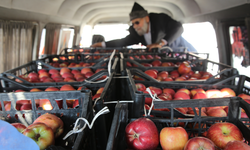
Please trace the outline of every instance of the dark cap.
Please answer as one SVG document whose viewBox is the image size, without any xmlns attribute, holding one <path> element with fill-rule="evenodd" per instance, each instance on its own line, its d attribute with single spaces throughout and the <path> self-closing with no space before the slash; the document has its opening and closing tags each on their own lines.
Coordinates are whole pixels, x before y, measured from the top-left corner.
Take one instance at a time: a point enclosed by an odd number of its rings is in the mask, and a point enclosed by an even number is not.
<svg viewBox="0 0 250 150">
<path fill-rule="evenodd" d="M 140 5 L 136 2 L 135 1 L 132 9 L 129 15 L 130 17 L 130 21 L 137 18 L 142 18 L 146 16 L 148 16 L 148 12 Z"/>
</svg>

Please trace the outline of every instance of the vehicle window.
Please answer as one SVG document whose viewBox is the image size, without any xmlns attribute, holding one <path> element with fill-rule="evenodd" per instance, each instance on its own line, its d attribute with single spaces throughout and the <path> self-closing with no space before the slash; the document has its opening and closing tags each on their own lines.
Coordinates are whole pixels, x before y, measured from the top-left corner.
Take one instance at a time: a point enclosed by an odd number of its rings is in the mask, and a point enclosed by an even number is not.
<svg viewBox="0 0 250 150">
<path fill-rule="evenodd" d="M 215 31 L 211 23 L 209 22 L 203 22 L 199 23 L 191 23 L 183 24 L 184 31 L 182 35 L 184 39 L 188 42 L 196 49 L 198 53 L 208 53 L 209 55 L 209 59 L 216 62 L 219 62 L 218 50 L 217 45 L 217 41 Z"/>
<path fill-rule="evenodd" d="M 247 30 L 246 26 L 230 26 L 229 29 L 230 41 L 232 49 L 232 66 L 238 69 L 239 73 L 245 75 L 249 75 L 250 62 L 249 57 L 249 52 L 248 37 Z"/>
</svg>

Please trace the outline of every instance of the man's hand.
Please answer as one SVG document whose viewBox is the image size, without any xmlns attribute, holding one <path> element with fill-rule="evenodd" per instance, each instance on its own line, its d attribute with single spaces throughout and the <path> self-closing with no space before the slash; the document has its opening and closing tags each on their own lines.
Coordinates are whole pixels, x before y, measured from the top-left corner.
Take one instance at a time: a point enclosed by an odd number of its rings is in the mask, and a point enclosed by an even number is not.
<svg viewBox="0 0 250 150">
<path fill-rule="evenodd" d="M 147 45 L 147 47 L 149 50 L 150 52 L 152 48 L 163 48 L 161 47 L 163 46 L 158 43 L 152 43 L 154 44 Z"/>
<path fill-rule="evenodd" d="M 100 43 L 95 43 L 89 47 L 102 47 L 102 42 L 98 42 Z"/>
</svg>

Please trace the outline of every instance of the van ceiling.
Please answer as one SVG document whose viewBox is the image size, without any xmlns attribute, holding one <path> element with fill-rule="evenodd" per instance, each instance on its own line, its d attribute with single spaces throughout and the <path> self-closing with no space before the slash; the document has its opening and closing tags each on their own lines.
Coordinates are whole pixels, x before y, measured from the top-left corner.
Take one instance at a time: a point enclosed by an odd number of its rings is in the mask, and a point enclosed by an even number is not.
<svg viewBox="0 0 250 150">
<path fill-rule="evenodd" d="M 26 20 L 37 21 L 45 23 L 51 22 L 55 23 L 59 23 L 71 25 L 80 25 L 84 24 L 93 25 L 100 23 L 128 23 L 129 19 L 128 15 L 133 5 L 134 1 L 130 0 L 63 0 L 0 0 L 0 19 Z M 148 12 L 165 13 L 170 15 L 175 19 L 183 22 L 187 19 L 193 17 L 223 10 L 237 6 L 249 3 L 249 0 L 137 0 L 137 2 L 143 6 Z"/>
</svg>

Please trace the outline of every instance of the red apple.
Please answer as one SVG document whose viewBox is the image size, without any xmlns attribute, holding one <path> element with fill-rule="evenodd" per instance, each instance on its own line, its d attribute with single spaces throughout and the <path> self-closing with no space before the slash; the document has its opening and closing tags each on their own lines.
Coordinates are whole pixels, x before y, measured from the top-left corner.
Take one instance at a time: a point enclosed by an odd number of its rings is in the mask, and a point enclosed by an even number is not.
<svg viewBox="0 0 250 150">
<path fill-rule="evenodd" d="M 49 70 L 49 74 L 52 74 L 50 75 L 54 74 L 59 73 L 59 71 L 55 69 L 51 69 Z"/>
<path fill-rule="evenodd" d="M 95 94 L 92 98 L 92 100 L 94 100 L 100 97 L 101 95 L 101 93 L 99 93 Z"/>
<path fill-rule="evenodd" d="M 85 75 L 86 78 L 88 78 L 92 76 L 93 75 L 95 74 L 92 72 L 87 72 Z"/>
<path fill-rule="evenodd" d="M 34 79 L 32 78 L 37 79 L 39 78 L 38 73 L 34 72 L 30 72 L 28 75 L 28 78 Z"/>
<path fill-rule="evenodd" d="M 207 97 L 205 93 L 201 92 L 197 92 L 192 98 L 193 99 L 206 99 Z"/>
<path fill-rule="evenodd" d="M 137 90 L 139 91 L 143 91 L 142 92 L 146 90 L 146 86 L 144 84 L 140 83 L 136 83 L 135 85 Z"/>
<path fill-rule="evenodd" d="M 52 110 L 53 108 L 49 100 L 50 99 L 40 99 L 39 103 L 39 107 L 42 107 L 44 111 L 45 110 Z"/>
<path fill-rule="evenodd" d="M 160 143 L 162 148 L 165 149 L 175 149 L 182 150 L 187 142 L 188 140 L 188 135 L 186 131 L 183 127 L 164 127 L 160 132 Z"/>
<path fill-rule="evenodd" d="M 167 77 L 167 78 L 162 81 L 174 81 L 173 78 L 169 77 Z"/>
<path fill-rule="evenodd" d="M 34 88 L 29 91 L 31 92 L 36 92 L 43 91 L 37 88 Z"/>
<path fill-rule="evenodd" d="M 54 134 L 51 128 L 46 125 L 47 124 L 41 123 L 34 123 L 30 125 L 23 131 L 23 135 L 29 137 L 35 141 L 41 150 L 43 150 L 47 148 L 48 146 L 53 145 L 55 141 L 54 140 Z"/>
<path fill-rule="evenodd" d="M 223 108 L 213 108 L 215 109 L 209 109 L 207 112 L 206 110 L 206 114 L 209 116 L 216 117 L 226 117 L 227 115 L 227 114 Z"/>
<path fill-rule="evenodd" d="M 167 78 L 169 74 L 168 73 L 167 71 L 161 71 L 160 74 L 159 72 L 157 76 L 162 78 L 163 80 Z"/>
<path fill-rule="evenodd" d="M 132 67 L 132 64 L 130 62 L 126 62 L 126 66 L 128 67 Z"/>
<path fill-rule="evenodd" d="M 50 77 L 50 74 L 47 72 L 42 72 L 39 74 L 39 78 L 46 77 Z"/>
<path fill-rule="evenodd" d="M 181 92 L 176 92 L 174 96 L 174 99 L 182 98 L 183 100 L 188 99 L 190 99 L 190 97 L 186 92 L 180 91 Z"/>
<path fill-rule="evenodd" d="M 74 74 L 73 74 L 70 72 L 66 72 L 62 74 L 62 77 L 64 78 L 71 77 L 69 78 L 74 78 Z"/>
<path fill-rule="evenodd" d="M 59 91 L 59 89 L 55 87 L 49 87 L 44 90 L 46 91 Z"/>
<path fill-rule="evenodd" d="M 171 62 L 163 62 L 161 66 L 166 67 L 173 66 L 173 63 Z"/>
<path fill-rule="evenodd" d="M 151 63 L 154 67 L 158 67 L 162 65 L 162 62 L 159 60 L 155 60 Z"/>
<path fill-rule="evenodd" d="M 164 101 L 168 100 L 172 100 L 172 97 L 170 93 L 163 93 L 159 95 L 158 98 Z"/>
<path fill-rule="evenodd" d="M 144 73 L 151 77 L 155 79 L 157 78 L 157 73 L 153 70 L 146 70 Z"/>
<path fill-rule="evenodd" d="M 63 85 L 60 89 L 60 91 L 70 91 L 75 90 L 75 88 L 68 84 Z"/>
<path fill-rule="evenodd" d="M 126 136 L 126 140 L 129 147 L 133 149 L 156 149 L 159 143 L 159 134 L 156 126 L 154 123 L 154 122 L 147 118 L 140 118 L 131 122 L 127 125 L 125 130 Z"/>
<path fill-rule="evenodd" d="M 20 123 L 11 123 L 12 127 L 13 125 L 21 134 L 26 128 L 26 126 L 24 124 Z"/>
<path fill-rule="evenodd" d="M 160 88 L 152 86 L 147 87 L 149 88 L 151 92 L 154 91 L 157 95 L 157 96 L 161 94 L 162 94 L 162 90 Z"/>
<path fill-rule="evenodd" d="M 210 139 L 203 137 L 196 137 L 189 139 L 184 148 L 184 150 L 215 150 L 216 148 L 215 149 L 215 145 Z"/>
<path fill-rule="evenodd" d="M 30 104 L 23 104 L 22 106 L 21 104 L 20 110 L 32 110 L 32 105 Z"/>
<path fill-rule="evenodd" d="M 178 89 L 176 92 L 176 93 L 179 92 L 184 92 L 188 94 L 190 97 L 191 95 L 191 94 L 190 90 L 189 90 L 185 88 L 181 88 L 182 89 Z"/>
<path fill-rule="evenodd" d="M 217 89 L 210 89 L 206 91 L 207 98 L 221 98 L 222 96 L 221 91 Z"/>
<path fill-rule="evenodd" d="M 102 93 L 104 89 L 104 87 L 100 87 L 97 91 L 96 94 Z"/>
<path fill-rule="evenodd" d="M 214 144 L 220 148 L 224 149 L 229 141 L 233 141 L 236 140 L 241 141 L 243 140 L 243 136 L 241 132 L 237 126 L 231 123 L 227 122 L 223 122 L 221 123 L 216 123 L 214 124 L 208 129 L 207 134 L 207 138 L 208 138 L 214 142 Z"/>
<path fill-rule="evenodd" d="M 165 88 L 161 91 L 163 91 L 163 93 L 167 93 L 171 94 L 172 97 L 174 97 L 175 91 L 173 89 L 169 88 Z"/>
<path fill-rule="evenodd" d="M 178 72 L 181 74 L 187 74 L 191 71 L 191 67 L 187 61 L 185 61 L 181 63 L 178 68 Z"/>
<path fill-rule="evenodd" d="M 87 72 L 94 72 L 90 69 L 92 68 L 83 68 L 81 71 L 81 73 L 85 75 Z"/>
<path fill-rule="evenodd" d="M 234 141 L 229 141 L 226 145 L 224 149 L 225 150 L 250 150 L 250 146 L 247 144 L 241 141 L 236 141 L 238 140 Z"/>
<path fill-rule="evenodd" d="M 236 96 L 235 92 L 231 89 L 229 88 L 223 88 L 220 90 L 223 97 L 228 97 L 228 96 L 232 97 Z"/>
<path fill-rule="evenodd" d="M 47 113 L 45 114 L 44 114 L 38 117 L 33 123 L 33 124 L 38 123 L 43 123 L 45 124 L 52 129 L 53 133 L 54 131 L 55 138 L 59 137 L 63 132 L 64 128 L 63 130 L 64 125 L 63 121 L 58 117 L 57 116 L 52 114 Z"/>
<path fill-rule="evenodd" d="M 193 89 L 189 92 L 191 92 L 191 96 L 194 96 L 197 92 L 206 93 L 205 90 L 204 90 L 201 88 L 195 88 L 197 89 Z"/>
<path fill-rule="evenodd" d="M 146 63 L 142 63 L 143 66 L 148 67 L 152 67 L 152 64 Z"/>
<path fill-rule="evenodd" d="M 242 93 L 237 96 L 240 97 L 245 100 L 246 99 L 250 99 L 250 95 L 249 95 Z"/>
<path fill-rule="evenodd" d="M 178 77 L 174 80 L 177 81 L 185 81 L 186 79 L 187 78 L 180 76 L 182 77 Z"/>
<path fill-rule="evenodd" d="M 48 71 L 44 69 L 40 69 L 38 72 L 38 74 L 40 74 L 44 72 L 46 72 Z"/>
<path fill-rule="evenodd" d="M 69 68 L 63 67 L 65 68 L 61 68 L 60 73 L 60 75 L 63 75 L 64 73 L 69 72 L 70 74 L 71 70 Z"/>
</svg>

